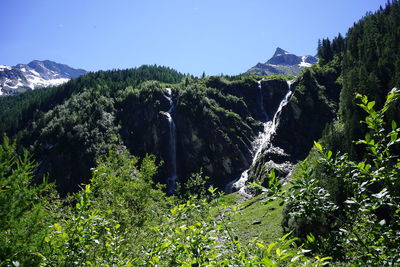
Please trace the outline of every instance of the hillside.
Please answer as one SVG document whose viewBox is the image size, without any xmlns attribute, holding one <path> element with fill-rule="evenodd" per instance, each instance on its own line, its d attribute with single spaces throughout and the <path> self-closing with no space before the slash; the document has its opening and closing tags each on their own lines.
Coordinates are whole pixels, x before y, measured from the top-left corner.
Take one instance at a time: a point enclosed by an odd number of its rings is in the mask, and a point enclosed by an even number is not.
<svg viewBox="0 0 400 267">
<path fill-rule="evenodd" d="M 298 57 L 278 48 L 274 56 L 265 64 L 301 67 L 296 76 L 243 74 L 235 76 L 205 76 L 201 78 L 182 74 L 168 67 L 146 65 L 132 69 L 94 72 L 74 79 L 63 85 L 0 98 L 0 132 L 5 133 L 0 150 L 0 265 L 43 266 L 300 266 L 400 266 L 399 246 L 400 214 L 400 104 L 400 1 L 392 1 L 372 14 L 368 14 L 350 28 L 347 35 L 318 41 L 318 61 L 309 66 L 306 57 Z"/>
</svg>

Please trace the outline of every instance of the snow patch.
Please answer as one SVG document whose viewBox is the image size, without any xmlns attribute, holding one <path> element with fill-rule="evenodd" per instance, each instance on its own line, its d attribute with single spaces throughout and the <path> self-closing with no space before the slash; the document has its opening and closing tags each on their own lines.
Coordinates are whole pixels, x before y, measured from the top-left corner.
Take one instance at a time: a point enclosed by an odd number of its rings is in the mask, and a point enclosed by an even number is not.
<svg viewBox="0 0 400 267">
<path fill-rule="evenodd" d="M 30 75 L 27 77 L 29 84 L 28 86 L 32 89 L 46 87 L 51 86 L 55 86 L 63 84 L 69 81 L 71 79 L 65 78 L 52 79 L 46 80 L 37 76 Z"/>
<path fill-rule="evenodd" d="M 11 70 L 11 67 L 3 65 L 0 65 L 0 71 L 9 70 Z"/>
<path fill-rule="evenodd" d="M 33 69 L 30 69 L 30 72 L 37 76 L 40 76 L 40 74 Z"/>
<path fill-rule="evenodd" d="M 307 59 L 307 56 L 302 56 L 302 62 L 299 64 L 297 64 L 301 67 L 310 67 L 313 65 L 309 63 L 308 64 L 305 60 Z"/>
</svg>

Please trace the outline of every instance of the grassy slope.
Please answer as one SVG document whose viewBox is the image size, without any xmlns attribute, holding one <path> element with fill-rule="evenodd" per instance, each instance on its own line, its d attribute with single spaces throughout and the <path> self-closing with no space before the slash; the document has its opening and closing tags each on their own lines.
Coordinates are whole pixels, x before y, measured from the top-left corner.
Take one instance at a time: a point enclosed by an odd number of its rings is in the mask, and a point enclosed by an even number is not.
<svg viewBox="0 0 400 267">
<path fill-rule="evenodd" d="M 283 230 L 281 226 L 283 206 L 279 206 L 280 200 L 275 200 L 265 205 L 265 195 L 262 194 L 251 199 L 247 200 L 242 197 L 237 193 L 231 193 L 233 194 L 226 195 L 221 198 L 225 205 L 238 207 L 237 211 L 232 218 L 231 227 L 241 243 L 244 244 L 254 241 L 254 239 L 262 240 L 268 243 L 278 240 L 283 234 Z M 258 224 L 254 224 L 254 222 L 259 222 Z"/>
</svg>

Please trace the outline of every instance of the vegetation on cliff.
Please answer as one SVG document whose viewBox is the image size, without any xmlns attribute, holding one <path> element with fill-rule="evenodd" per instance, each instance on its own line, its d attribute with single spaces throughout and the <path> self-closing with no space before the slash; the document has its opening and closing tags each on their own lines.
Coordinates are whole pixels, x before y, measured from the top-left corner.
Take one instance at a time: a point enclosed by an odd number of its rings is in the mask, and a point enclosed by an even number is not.
<svg viewBox="0 0 400 267">
<path fill-rule="evenodd" d="M 0 264 L 7 266 L 96 266 L 100 265 L 133 266 L 318 266 L 331 262 L 338 265 L 395 266 L 400 264 L 399 249 L 400 212 L 399 105 L 399 54 L 400 2 L 392 1 L 374 14 L 370 14 L 353 26 L 345 37 L 339 36 L 333 40 L 323 39 L 318 46 L 319 63 L 303 72 L 291 87 L 293 95 L 282 111 L 279 125 L 270 144 L 285 151 L 276 157 L 266 149 L 255 169 L 256 177 L 249 187 L 259 196 L 236 207 L 225 204 L 235 196 L 220 197 L 216 184 L 220 188 L 250 165 L 252 142 L 262 127 L 262 123 L 275 112 L 276 100 L 272 95 L 281 96 L 289 87 L 285 78 L 275 77 L 265 79 L 252 75 L 195 78 L 164 67 L 146 66 L 130 70 L 91 73 L 62 86 L 0 99 L 1 119 L 0 131 L 13 136 L 19 146 L 4 136 L 0 151 Z M 180 183 L 176 195 L 166 196 L 164 179 L 169 175 L 168 156 L 168 133 L 171 120 L 175 122 L 177 138 L 176 146 Z M 298 165 L 289 184 L 282 186 L 274 172 L 269 173 L 263 164 L 270 160 L 288 160 L 293 163 L 307 157 Z M 271 224 L 263 217 L 253 220 L 261 210 L 275 219 Z M 276 223 L 281 221 L 286 234 L 281 238 L 276 238 L 281 232 Z M 293 132 L 301 136 L 296 142 Z M 310 152 L 313 141 L 320 138 Z M 257 226 L 247 231 L 250 223 Z M 263 238 L 273 239 L 269 245 Z M 263 230 L 275 233 L 266 236 Z M 283 208 L 282 217 L 276 214 Z"/>
<path fill-rule="evenodd" d="M 397 78 L 400 70 L 396 66 L 398 59 L 400 5 L 398 1 L 394 1 L 378 11 L 363 18 L 349 30 L 343 45 L 340 36 L 331 43 L 325 40 L 319 45 L 320 55 L 328 55 L 320 62 L 325 66 L 337 61 L 342 62 L 342 68 L 340 80 L 343 86 L 340 94 L 339 117 L 327 127 L 320 141 L 304 161 L 295 171 L 283 220 L 285 229 L 293 232 L 304 240 L 315 240 L 320 253 L 328 252 L 335 260 L 363 265 L 394 266 L 399 264 L 398 248 L 399 180 L 399 108 L 398 93 L 399 82 Z"/>
</svg>

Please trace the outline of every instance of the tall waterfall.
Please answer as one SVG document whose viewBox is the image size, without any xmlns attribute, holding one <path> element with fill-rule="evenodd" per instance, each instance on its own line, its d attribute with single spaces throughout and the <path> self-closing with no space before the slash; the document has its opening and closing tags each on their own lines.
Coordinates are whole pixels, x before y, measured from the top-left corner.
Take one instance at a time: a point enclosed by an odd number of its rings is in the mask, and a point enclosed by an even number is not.
<svg viewBox="0 0 400 267">
<path fill-rule="evenodd" d="M 168 95 L 167 99 L 169 100 L 170 105 L 169 109 L 164 113 L 167 117 L 169 124 L 169 156 L 170 174 L 168 178 L 167 179 L 167 190 L 168 194 L 171 194 L 175 192 L 176 188 L 177 179 L 178 179 L 177 175 L 177 171 L 176 148 L 176 129 L 174 120 L 172 114 L 174 112 L 175 106 L 172 99 L 172 93 L 171 88 L 167 88 Z"/>
<path fill-rule="evenodd" d="M 287 104 L 288 100 L 292 93 L 291 88 L 293 81 L 287 81 L 288 87 L 288 91 L 284 97 L 281 101 L 277 110 L 274 115 L 273 119 L 268 121 L 268 117 L 263 105 L 263 102 L 261 90 L 261 81 L 259 81 L 259 87 L 261 98 L 260 104 L 261 106 L 260 108 L 265 117 L 267 121 L 263 123 L 264 129 L 258 136 L 253 143 L 253 149 L 255 152 L 252 161 L 252 163 L 249 168 L 242 172 L 241 176 L 237 179 L 229 183 L 226 188 L 227 193 L 230 193 L 234 191 L 234 189 L 239 189 L 240 192 L 245 195 L 249 195 L 245 191 L 245 186 L 248 179 L 248 174 L 251 169 L 257 161 L 260 155 L 262 150 L 270 141 L 271 137 L 275 132 L 279 122 L 279 118 L 283 107 Z"/>
</svg>

